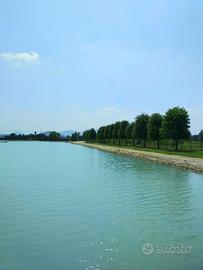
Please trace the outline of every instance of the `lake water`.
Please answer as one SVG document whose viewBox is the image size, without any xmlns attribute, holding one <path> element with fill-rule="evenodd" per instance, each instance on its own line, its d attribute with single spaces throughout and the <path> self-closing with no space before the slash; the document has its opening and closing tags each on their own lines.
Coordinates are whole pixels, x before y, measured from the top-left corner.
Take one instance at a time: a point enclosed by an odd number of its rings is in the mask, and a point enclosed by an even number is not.
<svg viewBox="0 0 203 270">
<path fill-rule="evenodd" d="M 86 147 L 61 143 L 39 142 L 9 142 L 5 144 L 0 142 L 0 270 L 91 270 L 95 269 L 114 270 L 162 270 L 203 269 L 203 176 L 187 171 L 136 159 L 119 156 Z"/>
</svg>

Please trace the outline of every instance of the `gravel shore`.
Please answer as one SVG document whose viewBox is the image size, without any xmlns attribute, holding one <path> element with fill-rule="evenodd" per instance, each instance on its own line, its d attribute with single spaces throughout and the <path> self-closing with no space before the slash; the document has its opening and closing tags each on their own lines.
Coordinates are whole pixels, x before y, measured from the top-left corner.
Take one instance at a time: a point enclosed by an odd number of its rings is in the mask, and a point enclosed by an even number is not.
<svg viewBox="0 0 203 270">
<path fill-rule="evenodd" d="M 117 154 L 124 155 L 137 158 L 148 160 L 162 164 L 165 164 L 170 165 L 175 167 L 179 167 L 203 174 L 203 159 L 199 158 L 194 158 L 186 157 L 175 155 L 159 154 L 161 153 L 150 152 L 137 150 L 118 147 L 114 147 L 106 145 L 95 144 L 87 143 L 83 141 L 79 141 L 77 142 L 73 142 L 73 144 L 77 144 L 98 149 L 104 151 Z"/>
</svg>

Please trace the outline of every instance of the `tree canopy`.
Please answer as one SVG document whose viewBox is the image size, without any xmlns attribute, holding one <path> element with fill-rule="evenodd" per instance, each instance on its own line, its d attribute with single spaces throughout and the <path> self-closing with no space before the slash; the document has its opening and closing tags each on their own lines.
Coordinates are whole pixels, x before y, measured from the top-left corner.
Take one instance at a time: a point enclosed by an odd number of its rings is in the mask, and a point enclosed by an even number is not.
<svg viewBox="0 0 203 270">
<path fill-rule="evenodd" d="M 51 131 L 53 132 L 50 132 L 49 136 L 49 140 L 54 141 L 55 141 L 59 140 L 60 136 L 60 134 L 55 131 Z"/>
<path fill-rule="evenodd" d="M 134 132 L 134 136 L 136 139 L 143 140 L 145 148 L 146 147 L 147 133 L 147 128 L 149 117 L 147 114 L 142 114 L 138 115 L 135 119 Z"/>
<path fill-rule="evenodd" d="M 203 141 L 203 128 L 199 133 L 199 140 L 202 141 Z"/>
<path fill-rule="evenodd" d="M 149 118 L 149 119 L 147 127 L 147 131 L 149 140 L 152 140 L 157 141 L 157 148 L 159 148 L 159 143 L 161 136 L 161 128 L 163 117 L 158 113 L 153 113 Z"/>
<path fill-rule="evenodd" d="M 163 119 L 162 128 L 162 133 L 164 137 L 170 139 L 174 140 L 175 144 L 176 150 L 178 149 L 178 141 L 181 140 L 188 139 L 190 135 L 190 130 L 189 132 L 190 124 L 190 119 L 187 111 L 183 108 L 178 107 L 174 107 L 174 108 L 168 110 L 165 115 Z"/>
<path fill-rule="evenodd" d="M 134 121 L 130 123 L 126 120 L 117 122 L 100 127 L 97 132 L 93 129 L 88 130 L 84 132 L 83 137 L 84 140 L 94 141 L 96 140 L 101 143 L 117 144 L 122 145 L 125 141 L 125 145 L 129 144 L 133 146 L 137 145 L 146 147 L 147 143 L 152 144 L 156 144 L 157 148 L 160 148 L 160 144 L 167 148 L 167 145 L 174 147 L 177 151 L 179 143 L 182 145 L 183 140 L 187 140 L 192 137 L 189 130 L 190 126 L 190 121 L 188 112 L 183 108 L 179 107 L 175 107 L 169 109 L 163 117 L 160 113 L 154 113 L 150 115 L 143 113 L 137 116 Z M 203 130 L 200 135 L 197 135 L 198 139 L 203 138 Z"/>
</svg>

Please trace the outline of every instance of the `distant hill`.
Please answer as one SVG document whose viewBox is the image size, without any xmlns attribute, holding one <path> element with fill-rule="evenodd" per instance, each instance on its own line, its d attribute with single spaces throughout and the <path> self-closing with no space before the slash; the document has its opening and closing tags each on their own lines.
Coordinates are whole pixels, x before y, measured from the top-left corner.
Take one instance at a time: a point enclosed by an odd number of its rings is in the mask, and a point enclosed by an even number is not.
<svg viewBox="0 0 203 270">
<path fill-rule="evenodd" d="M 70 136 L 76 131 L 72 130 L 68 130 L 66 131 L 62 131 L 58 132 L 62 135 L 60 136 L 68 137 L 66 136 Z"/>
<path fill-rule="evenodd" d="M 4 136 L 2 135 L 8 135 L 12 133 L 15 133 L 17 135 L 23 134 L 27 135 L 31 133 L 32 132 L 24 131 L 0 131 L 0 135 Z"/>
<path fill-rule="evenodd" d="M 46 136 L 50 136 L 48 135 L 53 131 L 47 131 L 43 132 L 40 132 L 40 134 L 42 134 Z"/>
<path fill-rule="evenodd" d="M 59 131 L 60 135 L 63 137 L 71 136 L 75 131 L 73 130 L 68 130 L 66 131 Z M 46 131 L 44 132 L 39 133 L 41 134 L 45 134 L 43 135 L 49 136 L 49 134 L 53 131 Z"/>
<path fill-rule="evenodd" d="M 8 131 L 0 131 L 0 137 L 4 137 L 6 135 L 10 135 L 8 134 L 15 133 L 17 135 L 23 134 L 27 135 L 31 133 L 34 134 L 34 132 L 22 131 L 16 131 L 12 132 Z M 59 132 L 61 136 L 61 137 L 65 137 L 70 136 L 76 131 L 72 130 L 67 130 L 65 131 L 59 131 Z M 53 131 L 46 131 L 42 132 L 37 132 L 37 134 L 43 134 L 47 136 L 49 136 L 49 134 Z"/>
</svg>

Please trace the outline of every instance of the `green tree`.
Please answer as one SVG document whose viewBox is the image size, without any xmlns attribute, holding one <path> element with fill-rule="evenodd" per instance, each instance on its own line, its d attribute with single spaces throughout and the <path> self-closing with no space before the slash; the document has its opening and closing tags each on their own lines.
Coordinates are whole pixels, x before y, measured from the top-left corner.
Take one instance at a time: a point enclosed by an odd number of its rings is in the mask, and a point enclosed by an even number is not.
<svg viewBox="0 0 203 270">
<path fill-rule="evenodd" d="M 80 134 L 79 132 L 74 132 L 71 136 L 70 140 L 71 138 L 71 141 L 78 141 Z"/>
<path fill-rule="evenodd" d="M 135 147 L 136 135 L 136 125 L 135 121 L 131 123 L 132 127 L 131 128 L 131 134 L 133 145 L 133 147 Z"/>
<path fill-rule="evenodd" d="M 147 127 L 147 131 L 148 137 L 150 140 L 157 141 L 157 148 L 160 148 L 161 129 L 162 122 L 163 118 L 159 113 L 153 113 L 149 118 L 149 119 Z"/>
<path fill-rule="evenodd" d="M 108 124 L 106 127 L 105 125 L 104 132 L 104 137 L 105 143 L 108 139 L 109 127 L 110 127 Z"/>
<path fill-rule="evenodd" d="M 169 109 L 164 117 L 162 124 L 162 133 L 164 137 L 168 139 L 172 139 L 175 143 L 175 149 L 177 152 L 178 148 L 179 140 L 181 140 L 188 139 L 190 135 L 189 126 L 190 128 L 190 121 L 188 113 L 184 108 L 176 107 Z"/>
<path fill-rule="evenodd" d="M 110 145 L 111 140 L 113 137 L 113 129 L 114 125 L 112 123 L 110 126 L 109 124 L 108 133 L 108 139 Z"/>
<path fill-rule="evenodd" d="M 200 146 L 201 151 L 202 151 L 203 137 L 203 129 L 202 129 L 199 134 Z"/>
<path fill-rule="evenodd" d="M 55 131 L 51 132 L 50 132 L 49 136 L 49 140 L 54 141 L 56 141 L 60 139 L 60 134 Z"/>
<path fill-rule="evenodd" d="M 97 138 L 99 142 L 103 143 L 105 138 L 104 135 L 105 126 L 101 126 L 103 127 L 100 127 L 97 133 Z"/>
<path fill-rule="evenodd" d="M 93 127 L 91 130 L 90 128 L 89 135 L 89 139 L 92 141 L 96 140 L 96 135 L 97 135 L 95 130 Z"/>
<path fill-rule="evenodd" d="M 113 127 L 112 135 L 113 139 L 113 144 L 117 143 L 116 142 L 116 139 L 117 141 L 119 137 L 118 136 L 120 126 L 120 122 L 116 122 Z"/>
<path fill-rule="evenodd" d="M 18 137 L 15 133 L 11 133 L 9 136 L 9 138 L 12 140 L 14 140 Z"/>
<path fill-rule="evenodd" d="M 126 130 L 129 125 L 129 122 L 125 120 L 121 122 L 120 123 L 118 133 L 119 144 L 120 146 L 120 141 L 125 139 L 126 140 L 126 144 L 127 144 L 126 135 Z"/>
<path fill-rule="evenodd" d="M 82 136 L 84 141 L 87 141 L 87 130 L 84 131 Z"/>
<path fill-rule="evenodd" d="M 135 120 L 134 133 L 134 135 L 136 139 L 143 140 L 144 144 L 144 147 L 146 147 L 147 133 L 147 128 L 149 117 L 147 114 L 141 114 L 137 116 Z"/>
<path fill-rule="evenodd" d="M 126 138 L 126 146 L 128 143 L 128 139 L 132 141 L 132 137 L 133 139 L 132 135 L 133 127 L 134 123 L 130 123 L 126 128 L 125 134 Z"/>
</svg>

